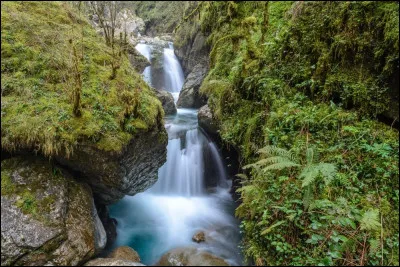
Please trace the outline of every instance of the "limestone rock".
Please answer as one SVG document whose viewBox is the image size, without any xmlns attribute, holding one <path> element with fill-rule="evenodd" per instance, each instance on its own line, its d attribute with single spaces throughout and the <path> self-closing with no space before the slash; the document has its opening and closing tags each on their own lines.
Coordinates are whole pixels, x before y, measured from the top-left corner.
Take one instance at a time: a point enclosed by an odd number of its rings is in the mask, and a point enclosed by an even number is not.
<svg viewBox="0 0 400 267">
<path fill-rule="evenodd" d="M 181 248 L 176 248 L 169 251 L 163 255 L 159 261 L 154 265 L 159 266 L 229 266 L 229 264 L 222 259 L 218 257 L 207 252 L 201 251 L 199 249 L 192 247 L 183 247 Z"/>
<path fill-rule="evenodd" d="M 131 247 L 125 246 L 120 246 L 122 247 L 118 247 L 111 252 L 108 256 L 110 258 L 120 259 L 123 260 L 135 262 L 139 262 L 141 261 L 139 256 L 137 252 L 133 249 Z"/>
<path fill-rule="evenodd" d="M 98 253 L 106 245 L 106 235 L 95 208 L 90 187 L 88 185 L 76 182 L 65 170 L 53 167 L 48 161 L 37 157 L 26 156 L 4 159 L 1 164 L 2 187 L 1 194 L 1 265 L 78 265 Z"/>
<path fill-rule="evenodd" d="M 199 90 L 202 82 L 207 73 L 207 67 L 201 64 L 197 64 L 193 69 L 186 79 L 184 83 L 177 102 L 177 107 L 190 108 L 199 108 L 207 103 L 206 97 L 200 94 Z"/>
<path fill-rule="evenodd" d="M 213 117 L 210 109 L 208 105 L 204 105 L 206 106 L 201 107 L 198 112 L 198 120 L 199 126 L 203 128 L 206 132 L 207 133 L 213 135 L 217 135 L 218 133 L 218 129 L 219 129 L 218 125 L 216 121 Z"/>
</svg>

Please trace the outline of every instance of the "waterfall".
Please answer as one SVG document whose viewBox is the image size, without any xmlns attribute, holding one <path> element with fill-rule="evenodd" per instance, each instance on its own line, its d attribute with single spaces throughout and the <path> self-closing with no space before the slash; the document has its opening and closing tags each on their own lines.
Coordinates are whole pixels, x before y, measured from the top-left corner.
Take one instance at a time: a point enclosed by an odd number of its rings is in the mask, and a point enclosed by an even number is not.
<svg viewBox="0 0 400 267">
<path fill-rule="evenodd" d="M 214 161 L 217 165 L 218 176 L 219 180 L 218 181 L 218 185 L 224 188 L 228 187 L 229 185 L 228 181 L 228 177 L 223 163 L 220 155 L 216 146 L 213 142 L 209 142 L 208 144 L 211 151 L 211 154 Z"/>
<path fill-rule="evenodd" d="M 119 246 L 130 246 L 138 252 L 143 262 L 147 265 L 152 265 L 166 252 L 172 248 L 193 246 L 223 258 L 229 265 L 240 265 L 242 260 L 238 245 L 240 241 L 238 222 L 233 215 L 234 204 L 229 192 L 230 186 L 224 164 L 216 146 L 202 132 L 199 128 L 197 118 L 198 110 L 177 108 L 177 115 L 165 116 L 165 126 L 168 134 L 167 159 L 164 165 L 159 169 L 157 182 L 148 190 L 133 196 L 126 196 L 118 203 L 110 207 L 110 215 L 117 219 L 117 239 L 112 248 Z M 178 60 L 174 54 L 173 45 L 169 42 L 169 48 L 163 48 L 163 72 L 164 78 L 159 85 L 172 93 L 176 102 L 183 83 L 183 72 Z M 152 49 L 154 54 L 158 48 L 154 45 L 138 44 L 136 49 L 150 60 Z M 207 241 L 199 244 L 192 242 L 192 236 L 198 231 L 204 231 Z M 151 74 L 151 68 L 147 67 L 144 72 L 145 79 L 150 84 L 152 77 L 157 85 L 160 81 L 155 77 L 157 71 L 153 69 L 153 78 Z M 211 180 L 215 182 L 210 186 L 206 189 L 206 182 Z"/>
<path fill-rule="evenodd" d="M 152 50 L 151 46 L 148 45 L 143 43 L 140 43 L 135 46 L 136 50 L 138 50 L 147 60 L 151 61 L 151 50 Z M 152 83 L 151 66 L 147 66 L 144 70 L 142 75 L 144 76 L 144 79 L 150 86 Z"/>
<path fill-rule="evenodd" d="M 184 81 L 184 77 L 182 69 L 180 64 L 174 52 L 173 44 L 169 42 L 169 46 L 168 48 L 164 48 L 163 54 L 164 66 L 165 70 L 164 75 L 164 82 L 165 90 L 171 92 L 171 93 L 175 92 L 175 93 L 180 91 L 182 87 Z"/>
<path fill-rule="evenodd" d="M 203 159 L 202 144 L 203 142 L 200 133 L 197 129 L 193 129 L 186 132 L 185 139 L 186 146 L 184 149 L 181 144 L 182 142 L 180 138 L 173 139 L 169 140 L 167 148 L 167 161 L 159 170 L 159 177 L 157 183 L 152 187 L 151 192 L 165 194 L 171 194 L 189 197 L 202 194 L 203 192 L 203 172 L 204 168 Z"/>
</svg>

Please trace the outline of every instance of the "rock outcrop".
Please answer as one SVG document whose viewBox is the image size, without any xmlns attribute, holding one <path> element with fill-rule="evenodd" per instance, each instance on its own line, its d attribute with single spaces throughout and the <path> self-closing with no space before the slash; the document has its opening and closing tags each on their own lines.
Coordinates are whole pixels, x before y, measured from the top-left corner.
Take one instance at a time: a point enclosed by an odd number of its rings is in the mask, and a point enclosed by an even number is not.
<svg viewBox="0 0 400 267">
<path fill-rule="evenodd" d="M 1 166 L 2 187 L 1 198 L 1 265 L 76 265 L 81 264 L 103 249 L 106 243 L 106 236 L 105 231 L 97 215 L 90 187 L 85 184 L 76 182 L 65 170 L 52 166 L 48 161 L 38 157 L 25 156 L 6 159 L 2 161 Z"/>
<path fill-rule="evenodd" d="M 180 92 L 179 97 L 177 104 L 178 107 L 189 108 L 199 108 L 207 103 L 207 98 L 203 95 L 201 95 L 199 91 L 201 84 L 205 77 L 207 73 L 207 66 L 201 64 L 197 64 L 190 73 L 187 77 Z"/>
<path fill-rule="evenodd" d="M 198 120 L 199 126 L 205 130 L 207 134 L 214 135 L 218 135 L 218 131 L 219 129 L 218 125 L 216 121 L 213 117 L 212 113 L 208 105 L 204 105 L 206 106 L 201 107 L 198 112 Z"/>
<path fill-rule="evenodd" d="M 155 90 L 156 95 L 162 104 L 165 114 L 166 115 L 176 114 L 177 112 L 176 105 L 175 107 L 174 99 L 171 93 L 167 91 L 163 90 L 157 91 L 159 90 Z"/>
<path fill-rule="evenodd" d="M 101 150 L 90 143 L 80 143 L 69 158 L 61 155 L 55 156 L 55 158 L 58 162 L 72 170 L 80 173 L 81 179 L 89 184 L 92 188 L 96 200 L 101 204 L 110 204 L 116 202 L 125 195 L 132 195 L 144 191 L 151 186 L 157 181 L 158 169 L 163 165 L 166 160 L 166 152 L 167 136 L 164 128 L 160 125 L 159 129 L 143 133 L 143 132 L 132 137 L 130 143 L 119 152 Z"/>
<path fill-rule="evenodd" d="M 197 29 L 193 29 L 194 34 L 187 40 L 183 44 L 179 45 L 178 42 L 175 42 L 175 54 L 180 60 L 185 77 L 192 72 L 196 65 L 200 64 L 204 66 L 208 66 L 209 51 L 209 47 L 206 43 L 206 37 L 201 31 L 198 25 Z"/>
<path fill-rule="evenodd" d="M 159 266 L 229 266 L 229 264 L 223 260 L 223 259 L 209 253 L 205 252 L 193 247 L 184 247 L 180 248 L 176 248 L 169 251 L 163 255 L 159 261 L 154 265 Z"/>
</svg>

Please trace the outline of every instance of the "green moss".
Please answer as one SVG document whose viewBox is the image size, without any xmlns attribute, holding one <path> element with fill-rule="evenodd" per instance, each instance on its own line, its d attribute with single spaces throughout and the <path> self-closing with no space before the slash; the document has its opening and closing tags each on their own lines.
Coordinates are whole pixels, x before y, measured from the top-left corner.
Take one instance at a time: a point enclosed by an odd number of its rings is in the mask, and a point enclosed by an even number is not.
<svg viewBox="0 0 400 267">
<path fill-rule="evenodd" d="M 242 222 L 244 255 L 258 265 L 347 265 L 355 262 L 373 265 L 383 264 L 398 265 L 398 236 L 399 148 L 398 131 L 375 120 L 375 116 L 387 109 L 388 88 L 393 88 L 398 62 L 398 3 L 360 2 L 269 2 L 269 22 L 264 26 L 264 3 L 246 2 L 231 4 L 227 2 L 205 2 L 201 12 L 201 28 L 209 36 L 208 41 L 211 45 L 210 70 L 200 89 L 209 97 L 208 103 L 221 126 L 221 139 L 239 149 L 244 165 L 263 159 L 256 151 L 268 144 L 288 149 L 305 163 L 304 154 L 311 147 L 319 157 L 318 161 L 335 164 L 338 172 L 329 186 L 318 182 L 311 188 L 303 188 L 296 169 L 260 172 L 244 170 L 249 178 L 241 181 L 241 204 L 236 211 Z M 362 218 L 372 208 L 386 226 L 381 229 L 382 239 L 372 230 L 361 229 Z M 363 246 L 366 241 L 370 246 Z"/>
<path fill-rule="evenodd" d="M 147 85 L 131 67 L 128 59 L 124 54 L 119 61 L 120 66 L 115 79 L 110 80 L 111 64 L 114 61 L 111 50 L 83 17 L 79 17 L 74 9 L 68 3 L 54 2 L 44 2 L 39 4 L 35 2 L 8 2 L 2 4 L 2 92 L 2 148 L 8 151 L 14 151 L 24 148 L 39 150 L 46 155 L 62 154 L 70 155 L 77 143 L 85 140 L 93 143 L 101 149 L 119 150 L 130 140 L 124 126 L 127 116 L 143 120 L 147 126 L 142 129 L 151 129 L 159 123 L 158 109 L 161 105 Z M 72 93 L 74 86 L 73 72 L 71 56 L 73 45 L 83 56 L 81 64 L 82 84 L 82 93 L 81 102 L 82 116 L 74 117 L 72 111 Z M 108 140 L 112 140 L 112 145 L 104 145 Z M 72 46 L 68 40 L 73 40 Z"/>
</svg>

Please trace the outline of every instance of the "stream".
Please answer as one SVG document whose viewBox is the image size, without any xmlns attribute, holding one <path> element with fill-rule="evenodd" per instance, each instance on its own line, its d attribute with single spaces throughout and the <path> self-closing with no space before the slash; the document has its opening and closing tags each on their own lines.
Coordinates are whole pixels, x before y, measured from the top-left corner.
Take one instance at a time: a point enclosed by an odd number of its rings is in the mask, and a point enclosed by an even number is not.
<svg viewBox="0 0 400 267">
<path fill-rule="evenodd" d="M 217 147 L 202 131 L 197 122 L 197 109 L 184 109 L 178 108 L 177 114 L 165 116 L 165 126 L 168 133 L 167 160 L 158 172 L 158 181 L 146 191 L 133 196 L 126 196 L 120 201 L 110 207 L 110 216 L 117 220 L 117 238 L 112 248 L 120 246 L 130 246 L 138 252 L 143 263 L 147 265 L 155 264 L 163 254 L 174 248 L 181 247 L 195 247 L 223 258 L 229 265 L 242 265 L 242 258 L 239 247 L 240 239 L 238 223 L 234 216 L 235 205 L 230 194 L 231 181 L 226 172 L 226 167 Z M 143 73 L 143 77 L 150 85 L 161 84 L 162 88 L 172 93 L 176 103 L 184 81 L 184 77 L 181 66 L 174 53 L 173 44 L 169 43 L 162 50 L 162 67 L 163 75 L 157 75 L 158 82 L 154 80 L 152 66 L 147 66 Z M 157 47 L 140 42 L 135 48 L 152 63 L 152 51 Z M 206 241 L 199 243 L 194 242 L 191 237 L 199 231 L 204 231 Z M 208 181 L 213 181 L 212 185 Z"/>
</svg>

